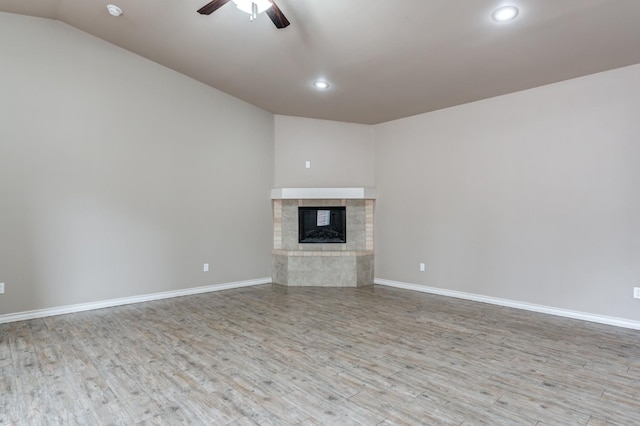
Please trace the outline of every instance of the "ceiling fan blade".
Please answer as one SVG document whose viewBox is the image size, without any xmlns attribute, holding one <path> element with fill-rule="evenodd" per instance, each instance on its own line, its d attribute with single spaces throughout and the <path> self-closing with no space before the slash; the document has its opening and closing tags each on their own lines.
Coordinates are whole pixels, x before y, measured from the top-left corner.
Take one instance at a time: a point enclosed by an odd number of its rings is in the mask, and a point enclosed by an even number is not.
<svg viewBox="0 0 640 426">
<path fill-rule="evenodd" d="M 273 5 L 264 12 L 269 16 L 269 17 L 277 28 L 281 29 L 287 27 L 290 23 L 278 7 L 273 0 L 270 0 Z"/>
<path fill-rule="evenodd" d="M 231 0 L 214 0 L 200 8 L 197 12 L 204 15 L 209 15 L 215 11 L 222 6 L 229 2 Z"/>
</svg>

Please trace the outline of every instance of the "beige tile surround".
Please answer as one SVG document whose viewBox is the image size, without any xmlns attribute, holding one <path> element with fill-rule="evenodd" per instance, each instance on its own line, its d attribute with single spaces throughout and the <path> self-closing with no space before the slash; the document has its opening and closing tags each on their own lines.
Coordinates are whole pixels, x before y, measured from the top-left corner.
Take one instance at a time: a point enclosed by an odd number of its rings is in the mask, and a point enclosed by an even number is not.
<svg viewBox="0 0 640 426">
<path fill-rule="evenodd" d="M 373 284 L 374 266 L 374 199 L 273 199 L 273 246 L 272 277 L 274 283 L 289 286 L 310 286 L 355 287 Z M 347 213 L 347 242 L 342 244 L 298 244 L 298 207 L 318 207 L 345 206 Z"/>
</svg>

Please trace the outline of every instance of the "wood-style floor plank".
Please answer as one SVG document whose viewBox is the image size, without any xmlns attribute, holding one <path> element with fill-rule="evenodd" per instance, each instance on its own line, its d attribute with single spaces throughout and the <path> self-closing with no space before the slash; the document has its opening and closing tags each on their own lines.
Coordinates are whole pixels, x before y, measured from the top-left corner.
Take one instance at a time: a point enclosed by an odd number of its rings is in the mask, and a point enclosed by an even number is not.
<svg viewBox="0 0 640 426">
<path fill-rule="evenodd" d="M 430 424 L 473 425 L 541 425 L 545 424 L 620 425 L 640 424 L 640 332 L 455 299 L 383 287 L 357 288 L 293 288 L 265 285 L 0 325 L 0 425 L 65 424 L 131 424 L 150 425 L 183 424 L 249 425 L 403 425 Z"/>
</svg>

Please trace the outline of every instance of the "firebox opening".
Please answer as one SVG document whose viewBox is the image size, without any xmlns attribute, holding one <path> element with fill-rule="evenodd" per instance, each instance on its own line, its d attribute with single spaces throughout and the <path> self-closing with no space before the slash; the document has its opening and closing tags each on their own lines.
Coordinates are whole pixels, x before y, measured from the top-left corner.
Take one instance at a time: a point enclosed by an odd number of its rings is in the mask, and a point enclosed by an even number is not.
<svg viewBox="0 0 640 426">
<path fill-rule="evenodd" d="M 334 207 L 298 207 L 299 225 L 299 243 L 346 243 L 346 208 L 343 205 Z"/>
</svg>

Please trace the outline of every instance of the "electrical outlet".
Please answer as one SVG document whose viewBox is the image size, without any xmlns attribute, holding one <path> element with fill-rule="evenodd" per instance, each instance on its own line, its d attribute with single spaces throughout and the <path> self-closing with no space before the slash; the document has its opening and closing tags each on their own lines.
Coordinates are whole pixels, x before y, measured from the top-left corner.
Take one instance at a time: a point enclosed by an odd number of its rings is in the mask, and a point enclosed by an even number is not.
<svg viewBox="0 0 640 426">
<path fill-rule="evenodd" d="M 308 169 L 312 168 L 311 167 L 311 161 L 306 161 L 305 163 L 305 167 Z"/>
<path fill-rule="evenodd" d="M 207 263 L 206 262 L 203 266 L 203 272 L 208 272 L 209 270 L 209 264 Z"/>
<path fill-rule="evenodd" d="M 424 272 L 426 268 L 425 263 L 420 263 L 419 266 L 419 270 L 422 272 Z"/>
<path fill-rule="evenodd" d="M 0 283 L 0 294 L 4 293 L 5 289 L 5 283 Z"/>
<path fill-rule="evenodd" d="M 635 298 L 639 298 L 640 300 L 640 287 L 634 287 L 634 291 L 633 296 Z"/>
</svg>

